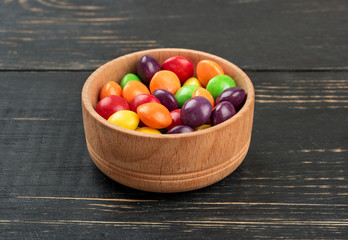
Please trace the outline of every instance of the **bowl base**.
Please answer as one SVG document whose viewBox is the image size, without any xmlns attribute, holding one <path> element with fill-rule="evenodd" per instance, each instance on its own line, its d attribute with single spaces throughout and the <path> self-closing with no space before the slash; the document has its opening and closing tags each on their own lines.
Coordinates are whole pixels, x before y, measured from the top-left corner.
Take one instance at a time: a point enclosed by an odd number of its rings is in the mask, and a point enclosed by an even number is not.
<svg viewBox="0 0 348 240">
<path fill-rule="evenodd" d="M 117 182 L 129 187 L 140 190 L 151 192 L 167 193 L 184 192 L 199 189 L 208 186 L 217 182 L 228 176 L 230 174 L 241 164 L 247 154 L 250 143 L 250 139 L 244 147 L 232 158 L 220 164 L 210 168 L 195 172 L 167 175 L 153 174 L 138 172 L 122 168 L 111 163 L 100 157 L 87 141 L 87 147 L 91 157 L 98 168 L 106 175 Z"/>
</svg>

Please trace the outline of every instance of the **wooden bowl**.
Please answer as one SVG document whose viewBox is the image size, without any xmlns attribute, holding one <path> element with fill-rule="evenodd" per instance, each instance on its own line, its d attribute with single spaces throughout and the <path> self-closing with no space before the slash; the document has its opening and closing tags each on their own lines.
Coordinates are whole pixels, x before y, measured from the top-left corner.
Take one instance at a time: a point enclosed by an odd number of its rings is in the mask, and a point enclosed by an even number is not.
<svg viewBox="0 0 348 240">
<path fill-rule="evenodd" d="M 91 157 L 98 168 L 109 177 L 120 183 L 133 188 L 153 192 L 182 192 L 201 188 L 215 183 L 229 175 L 241 164 L 247 153 L 250 144 L 254 109 L 254 89 L 252 83 L 246 74 L 236 66 L 228 61 L 214 55 L 198 51 L 183 49 L 155 49 L 132 53 L 115 59 L 105 64 L 92 73 L 85 83 L 82 92 L 82 102 L 83 118 L 87 147 Z M 213 127 L 193 133 L 177 134 L 165 134 L 161 135 L 136 132 L 116 126 L 101 117 L 95 110 L 100 90 L 104 84 L 110 80 L 120 82 L 123 76 L 128 73 L 136 73 L 137 62 L 145 53 L 154 56 L 162 64 L 164 60 L 172 56 L 182 56 L 190 59 L 195 67 L 200 60 L 208 59 L 215 61 L 224 69 L 225 73 L 233 78 L 238 86 L 244 89 L 247 94 L 247 99 L 242 109 L 230 119 Z"/>
</svg>

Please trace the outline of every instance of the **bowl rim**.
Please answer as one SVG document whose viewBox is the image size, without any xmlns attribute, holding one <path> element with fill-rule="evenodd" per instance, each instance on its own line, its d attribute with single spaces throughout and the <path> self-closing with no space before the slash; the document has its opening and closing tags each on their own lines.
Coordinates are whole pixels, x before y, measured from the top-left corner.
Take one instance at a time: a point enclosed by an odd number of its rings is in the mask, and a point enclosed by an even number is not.
<svg viewBox="0 0 348 240">
<path fill-rule="evenodd" d="M 107 62 L 96 69 L 87 79 L 84 84 L 82 89 L 81 100 L 82 104 L 91 116 L 97 120 L 101 124 L 108 128 L 111 128 L 112 130 L 121 132 L 125 134 L 129 134 L 138 137 L 146 139 L 152 138 L 155 139 L 168 139 L 185 138 L 196 137 L 200 135 L 205 135 L 223 128 L 227 125 L 232 124 L 244 115 L 249 108 L 253 107 L 255 96 L 254 88 L 252 83 L 249 77 L 239 67 L 225 59 L 207 52 L 181 48 L 157 48 L 155 49 L 151 49 L 134 52 L 118 57 Z M 234 69 L 243 79 L 246 83 L 247 92 L 248 92 L 246 100 L 242 108 L 231 118 L 217 125 L 201 130 L 193 132 L 188 133 L 174 134 L 156 134 L 144 133 L 133 130 L 126 129 L 111 123 L 99 115 L 93 107 L 91 102 L 89 101 L 88 92 L 90 86 L 93 82 L 104 69 L 109 67 L 109 65 L 113 65 L 114 62 L 129 58 L 131 55 L 136 54 L 142 55 L 155 53 L 164 51 L 174 52 L 178 55 L 175 56 L 181 56 L 179 52 L 189 52 L 195 54 L 202 54 L 210 57 L 215 58 L 224 63 L 231 65 Z"/>
</svg>

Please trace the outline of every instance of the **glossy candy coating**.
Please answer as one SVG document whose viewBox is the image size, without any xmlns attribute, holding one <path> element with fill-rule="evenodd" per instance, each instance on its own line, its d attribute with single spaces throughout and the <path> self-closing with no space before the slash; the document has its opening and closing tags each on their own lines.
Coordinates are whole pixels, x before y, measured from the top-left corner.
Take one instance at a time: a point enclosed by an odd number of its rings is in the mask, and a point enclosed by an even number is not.
<svg viewBox="0 0 348 240">
<path fill-rule="evenodd" d="M 122 89 L 123 89 L 126 84 L 131 81 L 137 81 L 141 82 L 140 78 L 136 75 L 132 73 L 129 73 L 125 75 L 122 79 L 120 85 Z"/>
<path fill-rule="evenodd" d="M 212 126 L 218 125 L 219 124 L 229 119 L 236 114 L 236 113 L 235 109 L 232 103 L 225 101 L 224 101 L 217 104 L 212 113 L 210 120 Z"/>
<path fill-rule="evenodd" d="M 241 109 L 245 102 L 246 98 L 246 94 L 244 90 L 244 89 L 237 87 L 233 87 L 225 90 L 220 94 L 216 100 L 216 104 L 221 103 L 219 102 L 227 101 L 231 103 L 232 103 L 235 108 L 236 112 L 237 112 Z"/>
<path fill-rule="evenodd" d="M 143 123 L 149 127 L 157 129 L 165 128 L 169 126 L 172 122 L 172 118 L 167 108 L 161 104 L 157 103 L 151 103 L 153 102 L 149 103 L 146 103 L 141 105 L 137 108 L 137 112 L 139 117 Z"/>
<path fill-rule="evenodd" d="M 96 106 L 96 112 L 105 119 L 107 119 L 113 114 L 116 112 L 123 110 L 129 110 L 130 108 L 127 102 L 122 97 L 114 95 L 110 95 L 100 100 Z"/>
<path fill-rule="evenodd" d="M 173 94 L 174 94 L 180 89 L 181 85 L 179 78 L 173 72 L 165 70 L 161 70 L 156 73 L 151 80 L 149 86 L 151 93 L 152 93 L 158 89 L 164 89 L 169 91 Z"/>
<path fill-rule="evenodd" d="M 213 97 L 208 90 L 207 90 L 204 88 L 200 87 L 198 88 L 193 92 L 192 97 L 200 96 L 204 97 L 209 100 L 212 105 L 213 108 L 214 106 L 214 99 Z"/>
<path fill-rule="evenodd" d="M 142 127 L 137 129 L 134 131 L 145 133 L 156 134 L 160 134 L 162 133 L 158 130 L 153 128 L 147 127 Z"/>
<path fill-rule="evenodd" d="M 199 96 L 190 99 L 184 104 L 181 110 L 181 114 L 180 118 L 182 123 L 193 128 L 197 127 L 206 123 L 209 119 L 211 115 L 212 111 L 212 106 L 210 102 L 204 97 Z"/>
<path fill-rule="evenodd" d="M 182 125 L 180 118 L 181 110 L 182 109 L 176 109 L 170 112 L 172 119 L 172 124 L 168 127 L 165 129 L 169 130 L 174 127 L 178 125 Z"/>
<path fill-rule="evenodd" d="M 110 95 L 113 95 L 122 96 L 122 89 L 119 84 L 113 81 L 109 81 L 103 86 L 100 92 L 100 99 L 102 99 Z"/>
<path fill-rule="evenodd" d="M 190 85 L 194 85 L 199 87 L 203 87 L 202 86 L 198 79 L 194 77 L 192 77 L 188 79 L 184 82 L 183 86 Z"/>
<path fill-rule="evenodd" d="M 181 83 L 185 82 L 188 79 L 193 76 L 194 72 L 194 67 L 191 61 L 188 59 L 184 57 L 178 56 L 173 56 L 175 57 L 171 57 L 164 61 L 161 67 L 164 70 L 168 70 L 174 72 L 178 77 Z"/>
<path fill-rule="evenodd" d="M 216 99 L 222 92 L 228 88 L 235 87 L 236 87 L 236 84 L 232 78 L 226 75 L 218 75 L 211 79 L 206 87 L 206 91 L 207 90 L 210 92 L 214 99 Z"/>
<path fill-rule="evenodd" d="M 194 132 L 194 129 L 188 126 L 183 125 L 179 125 L 177 126 L 176 126 L 171 129 L 166 133 L 169 134 L 176 134 L 187 133 Z"/>
<path fill-rule="evenodd" d="M 142 94 L 135 96 L 133 100 L 131 101 L 130 105 L 130 109 L 135 112 L 136 112 L 138 106 L 142 105 L 143 104 L 150 102 L 160 103 L 160 102 L 155 96 L 148 94 Z"/>
<path fill-rule="evenodd" d="M 123 91 L 123 97 L 129 104 L 133 100 L 135 96 L 142 94 L 150 94 L 149 90 L 148 89 L 143 83 L 136 81 L 130 81 L 124 86 Z"/>
<path fill-rule="evenodd" d="M 176 98 L 180 108 L 182 107 L 185 102 L 191 98 L 194 92 L 198 87 L 199 86 L 191 85 L 187 85 L 182 87 L 176 92 L 175 97 Z"/>
<path fill-rule="evenodd" d="M 223 75 L 224 73 L 222 67 L 215 62 L 210 60 L 203 60 L 199 62 L 196 67 L 196 71 L 197 77 L 203 86 L 206 87 L 209 81 L 214 77 L 218 75 Z"/>
<path fill-rule="evenodd" d="M 142 56 L 138 63 L 137 68 L 137 74 L 140 78 L 143 83 L 147 85 L 149 84 L 151 80 L 155 73 L 161 70 L 161 66 L 160 65 L 154 57 L 150 55 L 146 55 Z"/>
<path fill-rule="evenodd" d="M 167 90 L 161 89 L 159 89 L 155 91 L 154 90 L 153 94 L 161 103 L 163 105 L 170 111 L 180 108 L 179 107 L 178 103 L 175 97 L 172 93 Z"/>
<path fill-rule="evenodd" d="M 211 125 L 209 124 L 204 124 L 202 125 L 197 127 L 193 130 L 198 131 L 203 130 L 211 127 Z"/>
<path fill-rule="evenodd" d="M 134 130 L 136 129 L 139 123 L 139 118 L 137 114 L 132 111 L 128 110 L 123 110 L 115 113 L 108 118 L 108 121 L 116 125 L 127 129 Z"/>
</svg>

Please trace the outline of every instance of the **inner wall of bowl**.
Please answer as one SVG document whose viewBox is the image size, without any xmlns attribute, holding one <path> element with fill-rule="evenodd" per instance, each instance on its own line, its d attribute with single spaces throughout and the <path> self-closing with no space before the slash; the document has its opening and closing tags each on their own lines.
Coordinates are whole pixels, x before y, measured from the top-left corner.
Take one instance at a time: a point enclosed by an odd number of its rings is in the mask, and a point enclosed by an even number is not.
<svg viewBox="0 0 348 240">
<path fill-rule="evenodd" d="M 129 54 L 115 59 L 102 66 L 95 72 L 91 76 L 92 80 L 90 83 L 91 85 L 89 89 L 89 100 L 95 110 L 96 105 L 99 100 L 99 94 L 104 84 L 109 81 L 113 81 L 120 83 L 123 77 L 128 73 L 132 73 L 136 74 L 137 64 L 142 56 L 146 54 L 149 54 L 156 58 L 160 65 L 167 59 L 174 56 L 182 56 L 188 58 L 193 64 L 195 68 L 199 61 L 204 60 L 211 60 L 217 62 L 223 69 L 226 75 L 228 75 L 234 79 L 238 87 L 243 88 L 248 95 L 248 82 L 244 79 L 247 75 L 242 75 L 237 71 L 238 67 L 231 63 L 219 57 L 206 53 L 191 50 L 179 49 L 156 49 L 152 50 L 148 50 Z"/>
</svg>

